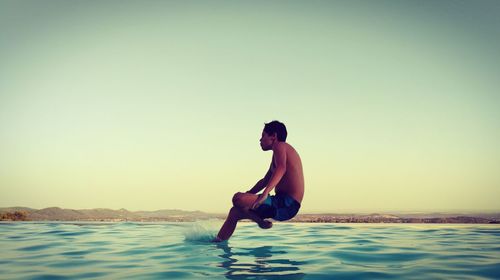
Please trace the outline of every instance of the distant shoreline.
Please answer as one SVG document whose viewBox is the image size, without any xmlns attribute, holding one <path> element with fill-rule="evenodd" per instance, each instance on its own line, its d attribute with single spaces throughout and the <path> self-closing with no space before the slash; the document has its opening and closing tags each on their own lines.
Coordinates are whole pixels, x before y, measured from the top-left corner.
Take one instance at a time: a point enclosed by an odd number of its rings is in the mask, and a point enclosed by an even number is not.
<svg viewBox="0 0 500 280">
<path fill-rule="evenodd" d="M 57 207 L 52 207 L 41 209 L 36 209 L 25 207 L 7 207 L 5 208 L 0 208 L 0 221 L 55 221 L 82 222 L 191 222 L 200 220 L 217 219 L 225 220 L 226 214 L 219 214 L 207 213 L 199 211 L 188 211 L 173 209 L 168 209 L 152 211 L 129 211 L 125 209 L 114 210 L 103 208 L 73 210 L 75 209 L 64 209 Z M 431 213 L 401 213 L 341 214 L 335 213 L 313 214 L 300 214 L 291 220 L 287 221 L 293 223 L 384 223 L 439 224 L 500 224 L 500 212 L 484 213 L 441 213 L 433 212 Z"/>
</svg>

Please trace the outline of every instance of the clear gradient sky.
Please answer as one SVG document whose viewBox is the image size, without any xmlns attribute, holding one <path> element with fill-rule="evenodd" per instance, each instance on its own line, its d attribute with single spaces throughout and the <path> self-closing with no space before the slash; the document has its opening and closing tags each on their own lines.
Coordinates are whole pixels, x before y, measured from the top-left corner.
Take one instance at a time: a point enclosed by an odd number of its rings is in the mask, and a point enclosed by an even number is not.
<svg viewBox="0 0 500 280">
<path fill-rule="evenodd" d="M 480 210 L 500 210 L 500 1 L 76 1 L 0 0 L 0 207 L 21 206 L 40 208 L 55 206 L 74 209 L 103 208 L 137 210 L 176 209 L 224 212 L 229 209 L 233 192 L 249 190 L 267 171 L 272 154 L 260 150 L 259 139 L 264 123 L 276 119 L 286 123 L 289 133 L 288 142 L 297 149 L 303 160 L 306 183 L 302 212 Z"/>
</svg>

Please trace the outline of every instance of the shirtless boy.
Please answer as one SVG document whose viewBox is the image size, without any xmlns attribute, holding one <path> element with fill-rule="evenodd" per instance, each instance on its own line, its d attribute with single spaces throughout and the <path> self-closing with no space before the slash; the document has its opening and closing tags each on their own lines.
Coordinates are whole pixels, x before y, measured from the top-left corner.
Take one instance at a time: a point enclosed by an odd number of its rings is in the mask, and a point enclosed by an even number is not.
<svg viewBox="0 0 500 280">
<path fill-rule="evenodd" d="M 254 221 L 263 229 L 267 229 L 272 227 L 272 222 L 265 219 L 270 218 L 279 221 L 283 221 L 291 219 L 298 213 L 304 194 L 304 180 L 301 160 L 297 152 L 290 144 L 286 143 L 287 132 L 284 124 L 278 121 L 274 121 L 265 124 L 260 141 L 261 148 L 265 151 L 272 150 L 273 154 L 271 165 L 265 177 L 258 181 L 255 186 L 245 193 L 239 192 L 234 195 L 232 200 L 233 204 L 226 219 L 217 236 L 213 241 L 217 242 L 228 240 L 233 233 L 239 220 L 244 219 L 250 219 Z M 274 188 L 276 195 L 269 195 Z M 256 194 L 262 190 L 264 190 L 260 195 Z"/>
</svg>

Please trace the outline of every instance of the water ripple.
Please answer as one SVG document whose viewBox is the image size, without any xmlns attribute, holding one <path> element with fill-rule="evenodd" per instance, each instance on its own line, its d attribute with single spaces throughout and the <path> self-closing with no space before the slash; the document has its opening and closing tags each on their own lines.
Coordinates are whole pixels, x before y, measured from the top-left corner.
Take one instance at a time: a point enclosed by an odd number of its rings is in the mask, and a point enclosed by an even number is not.
<svg viewBox="0 0 500 280">
<path fill-rule="evenodd" d="M 398 225 L 362 224 L 306 224 L 276 223 L 272 229 L 262 230 L 251 223 L 241 223 L 229 242 L 217 243 L 208 242 L 220 226 L 222 221 L 193 223 L 56 223 L 0 223 L 0 277 L 7 279 L 172 279 L 222 278 L 233 279 L 470 279 L 500 279 L 500 225 L 422 225 L 402 224 Z"/>
</svg>

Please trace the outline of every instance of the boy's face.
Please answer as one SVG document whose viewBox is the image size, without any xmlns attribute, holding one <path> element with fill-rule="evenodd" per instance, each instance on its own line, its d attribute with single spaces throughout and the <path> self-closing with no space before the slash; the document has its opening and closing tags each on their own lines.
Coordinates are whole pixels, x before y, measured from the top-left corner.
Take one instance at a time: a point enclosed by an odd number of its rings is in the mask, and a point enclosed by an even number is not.
<svg viewBox="0 0 500 280">
<path fill-rule="evenodd" d="M 273 135 L 269 135 L 264 131 L 262 131 L 262 135 L 260 139 L 260 145 L 263 151 L 271 150 L 272 148 L 272 146 L 276 139 L 276 133 L 271 134 Z"/>
</svg>

